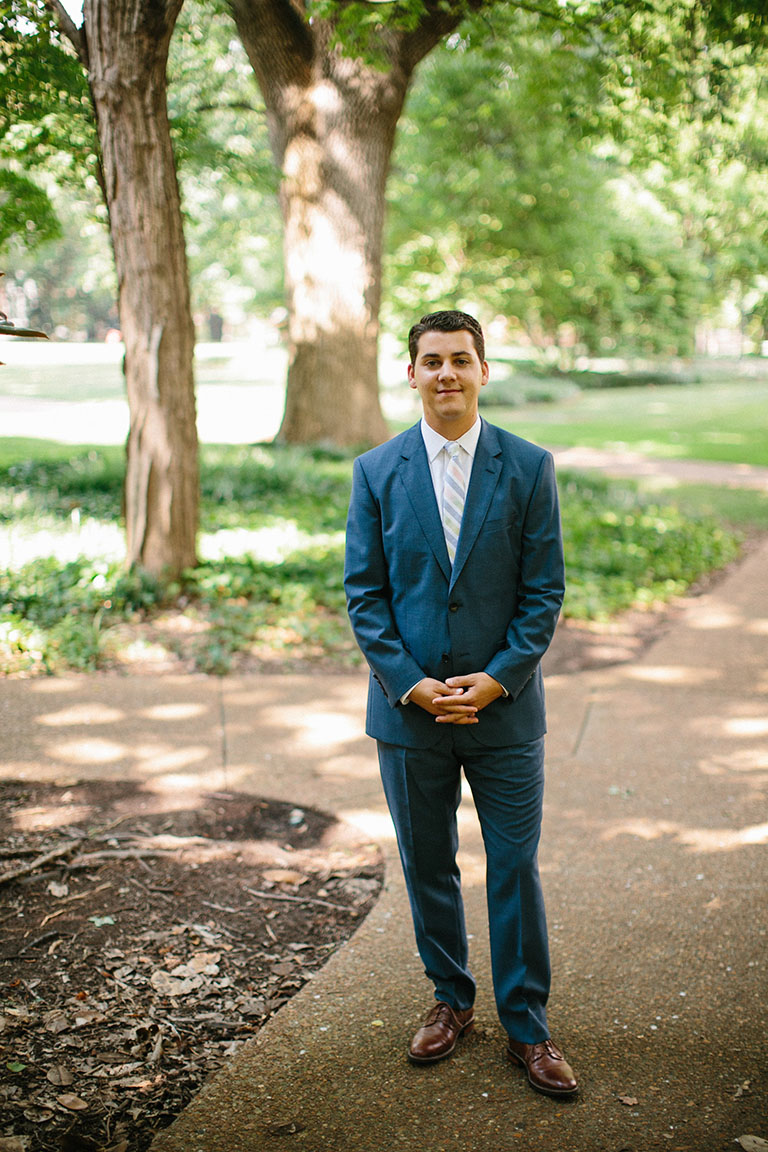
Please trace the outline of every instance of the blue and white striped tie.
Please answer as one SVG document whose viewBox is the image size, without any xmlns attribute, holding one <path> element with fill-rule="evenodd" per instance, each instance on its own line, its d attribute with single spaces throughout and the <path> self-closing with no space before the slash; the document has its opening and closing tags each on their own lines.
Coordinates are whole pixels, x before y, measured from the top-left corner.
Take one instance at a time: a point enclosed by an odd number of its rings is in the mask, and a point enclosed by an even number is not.
<svg viewBox="0 0 768 1152">
<path fill-rule="evenodd" d="M 463 450 L 458 443 L 449 441 L 444 445 L 449 457 L 445 471 L 443 493 L 443 522 L 445 539 L 451 564 L 453 566 L 459 537 L 466 493 L 465 476 L 459 459 Z"/>
</svg>

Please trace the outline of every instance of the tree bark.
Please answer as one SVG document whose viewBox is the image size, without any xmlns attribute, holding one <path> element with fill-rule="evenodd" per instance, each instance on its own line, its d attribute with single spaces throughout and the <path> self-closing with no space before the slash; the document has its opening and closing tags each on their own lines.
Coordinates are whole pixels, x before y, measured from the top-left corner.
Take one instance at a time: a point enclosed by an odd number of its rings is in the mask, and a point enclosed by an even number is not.
<svg viewBox="0 0 768 1152">
<path fill-rule="evenodd" d="M 130 414 L 125 491 L 127 562 L 165 580 L 196 564 L 196 538 L 198 519 L 198 451 L 193 369 L 194 339 L 180 201 L 166 108 L 166 70 L 169 42 L 183 0 L 84 0 L 82 29 L 74 42 L 86 66 L 97 120 L 103 176 L 118 283 L 120 321 L 125 347 L 124 369 Z"/>
<path fill-rule="evenodd" d="M 284 265 L 288 313 L 289 362 L 285 413 L 278 438 L 288 442 L 361 446 L 381 442 L 389 435 L 380 407 L 377 366 L 385 189 L 396 128 L 412 73 L 417 63 L 461 17 L 438 8 L 423 17 L 416 31 L 380 30 L 379 47 L 386 59 L 381 67 L 343 53 L 333 39 L 334 28 L 330 20 L 308 20 L 302 6 L 289 0 L 230 0 L 231 10 L 266 103 L 273 152 L 281 173 L 281 205 L 284 223 Z"/>
</svg>

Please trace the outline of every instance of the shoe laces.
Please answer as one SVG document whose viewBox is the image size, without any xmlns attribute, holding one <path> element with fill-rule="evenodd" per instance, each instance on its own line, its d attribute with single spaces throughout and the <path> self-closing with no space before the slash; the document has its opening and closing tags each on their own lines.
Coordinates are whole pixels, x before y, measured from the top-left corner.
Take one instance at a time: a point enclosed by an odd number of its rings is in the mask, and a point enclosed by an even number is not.
<svg viewBox="0 0 768 1152">
<path fill-rule="evenodd" d="M 448 1003 L 442 1002 L 438 1002 L 429 1012 L 423 1024 L 427 1026 L 441 1022 L 452 1026 L 456 1019 L 453 1011 Z"/>
<path fill-rule="evenodd" d="M 533 1061 L 536 1061 L 547 1055 L 556 1060 L 563 1060 L 564 1058 L 562 1054 L 553 1042 L 548 1039 L 533 1046 L 534 1050 L 532 1057 Z"/>
</svg>

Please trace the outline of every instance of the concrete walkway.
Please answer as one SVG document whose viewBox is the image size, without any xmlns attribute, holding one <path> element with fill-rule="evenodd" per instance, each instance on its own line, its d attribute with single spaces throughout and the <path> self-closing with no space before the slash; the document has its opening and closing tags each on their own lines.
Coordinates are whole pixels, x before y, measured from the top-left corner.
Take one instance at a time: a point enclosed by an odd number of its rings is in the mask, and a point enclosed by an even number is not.
<svg viewBox="0 0 768 1152">
<path fill-rule="evenodd" d="M 620 452 L 578 446 L 552 449 L 558 469 L 598 471 L 612 476 L 655 480 L 668 487 L 681 483 L 692 484 L 710 484 L 736 488 L 745 488 L 768 492 L 768 468 L 745 464 L 684 459 L 661 459 L 626 450 Z"/>
<path fill-rule="evenodd" d="M 418 958 L 371 742 L 363 735 L 364 676 L 258 676 L 220 681 L 191 677 L 88 677 L 6 682 L 0 686 L 1 772 L 7 777 L 55 780 L 128 776 L 141 780 L 170 806 L 191 802 L 200 791 L 237 789 L 330 810 L 383 846 L 388 858 L 387 884 L 376 907 L 349 943 L 259 1033 L 153 1144 L 152 1152 L 467 1152 L 542 1149 L 546 1152 L 726 1152 L 744 1134 L 768 1138 L 766 843 L 768 838 L 768 543 L 708 594 L 690 603 L 671 629 L 634 664 L 548 679 L 550 725 L 546 811 L 541 860 L 549 913 L 554 972 L 551 1029 L 582 1079 L 580 1097 L 563 1103 L 535 1094 L 507 1060 L 490 989 L 481 841 L 469 799 L 461 806 L 462 864 L 475 970 L 479 980 L 478 1027 L 449 1061 L 414 1069 L 405 1058 L 406 1044 L 432 997 Z"/>
</svg>

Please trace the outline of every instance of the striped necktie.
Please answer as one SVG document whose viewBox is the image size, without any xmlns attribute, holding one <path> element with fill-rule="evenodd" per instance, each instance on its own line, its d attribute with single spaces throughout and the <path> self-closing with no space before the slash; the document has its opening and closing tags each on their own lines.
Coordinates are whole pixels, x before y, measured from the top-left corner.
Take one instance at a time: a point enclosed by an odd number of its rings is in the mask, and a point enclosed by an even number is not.
<svg viewBox="0 0 768 1152">
<path fill-rule="evenodd" d="M 461 466 L 460 457 L 463 450 L 458 443 L 449 441 L 444 445 L 449 457 L 445 468 L 443 494 L 443 522 L 445 538 L 451 565 L 453 565 L 459 537 L 466 493 L 465 477 Z"/>
</svg>

